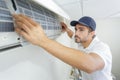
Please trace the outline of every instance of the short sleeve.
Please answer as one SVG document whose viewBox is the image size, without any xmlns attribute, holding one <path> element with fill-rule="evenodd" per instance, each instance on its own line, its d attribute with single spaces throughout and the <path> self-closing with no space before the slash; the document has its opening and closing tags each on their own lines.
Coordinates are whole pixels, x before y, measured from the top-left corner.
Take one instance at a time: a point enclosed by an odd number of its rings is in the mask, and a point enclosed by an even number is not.
<svg viewBox="0 0 120 80">
<path fill-rule="evenodd" d="M 93 48 L 91 52 L 95 53 L 101 57 L 105 63 L 105 67 L 103 68 L 106 68 L 106 66 L 112 63 L 112 58 L 110 48 L 108 47 L 109 46 L 103 43 L 98 43 L 100 44 L 96 44 Z"/>
</svg>

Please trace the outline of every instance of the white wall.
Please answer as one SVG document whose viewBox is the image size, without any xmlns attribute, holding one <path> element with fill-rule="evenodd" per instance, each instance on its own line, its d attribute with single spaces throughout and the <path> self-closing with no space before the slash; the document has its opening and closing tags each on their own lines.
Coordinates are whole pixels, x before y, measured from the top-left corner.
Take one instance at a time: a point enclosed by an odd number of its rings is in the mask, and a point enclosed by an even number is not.
<svg viewBox="0 0 120 80">
<path fill-rule="evenodd" d="M 118 18 L 116 19 L 112 19 L 98 20 L 97 23 L 97 29 L 96 33 L 101 40 L 105 42 L 110 46 L 112 53 L 113 58 L 113 62 L 112 73 L 116 76 L 117 80 L 120 80 L 120 62 L 119 61 L 120 57 L 119 59 L 120 55 L 120 45 L 119 47 L 120 43 L 120 35 L 119 37 L 120 31 L 120 19 Z"/>
<path fill-rule="evenodd" d="M 0 80 L 68 80 L 71 68 L 72 67 L 64 63 L 58 59 L 47 53 L 46 51 L 39 47 L 31 45 L 29 45 L 19 48 L 14 49 L 0 53 Z M 70 43 L 68 41 L 66 37 L 66 40 L 63 40 L 65 37 L 63 33 L 60 37 L 58 37 L 57 41 L 62 42 L 60 43 L 67 45 L 65 46 L 69 46 Z"/>
<path fill-rule="evenodd" d="M 68 80 L 69 76 L 69 74 L 71 67 L 68 65 L 59 60 L 46 52 L 46 51 L 39 47 L 31 45 L 27 45 L 29 46 L 23 46 L 25 47 L 13 49 L 5 52 L 0 53 L 0 80 Z M 104 20 L 97 20 L 97 29 L 96 33 L 101 40 L 107 43 L 110 47 L 112 52 L 113 58 L 113 65 L 112 72 L 117 78 L 117 80 L 120 80 L 120 69 L 119 71 L 120 64 L 119 59 L 120 53 L 119 55 L 120 50 L 120 46 L 119 48 L 120 42 L 120 36 L 119 38 L 120 30 L 120 19 L 108 19 Z M 69 38 L 65 35 L 67 34 L 62 34 L 61 36 L 57 38 L 57 41 L 67 46 L 71 45 L 69 41 Z"/>
</svg>

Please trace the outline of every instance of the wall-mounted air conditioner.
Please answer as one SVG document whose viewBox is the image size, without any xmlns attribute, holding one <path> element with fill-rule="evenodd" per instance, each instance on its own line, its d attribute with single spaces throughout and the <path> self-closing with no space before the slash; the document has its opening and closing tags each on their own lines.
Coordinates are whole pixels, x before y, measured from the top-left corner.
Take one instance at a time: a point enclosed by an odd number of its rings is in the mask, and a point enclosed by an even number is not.
<svg viewBox="0 0 120 80">
<path fill-rule="evenodd" d="M 61 28 L 59 23 L 64 19 L 66 14 L 64 16 L 63 12 L 61 15 L 61 11 L 59 14 L 59 9 L 57 10 L 53 9 L 48 7 L 47 5 L 43 4 L 44 2 L 43 3 L 36 0 L 0 0 L 0 52 L 6 50 L 17 47 L 22 46 L 27 43 L 29 43 L 20 36 L 15 33 L 14 29 L 14 25 L 11 13 L 21 13 L 30 17 L 34 20 L 41 24 L 47 35 L 49 37 L 53 39 L 61 33 Z M 46 0 L 42 0 L 40 1 L 44 1 Z"/>
</svg>

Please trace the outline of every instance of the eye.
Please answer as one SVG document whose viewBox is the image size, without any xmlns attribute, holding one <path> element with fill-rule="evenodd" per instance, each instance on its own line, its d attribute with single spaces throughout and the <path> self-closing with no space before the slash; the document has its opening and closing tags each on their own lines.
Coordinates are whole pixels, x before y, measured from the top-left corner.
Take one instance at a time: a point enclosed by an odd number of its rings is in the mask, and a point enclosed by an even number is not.
<svg viewBox="0 0 120 80">
<path fill-rule="evenodd" d="M 81 28 L 78 30 L 83 31 L 85 30 Z"/>
</svg>

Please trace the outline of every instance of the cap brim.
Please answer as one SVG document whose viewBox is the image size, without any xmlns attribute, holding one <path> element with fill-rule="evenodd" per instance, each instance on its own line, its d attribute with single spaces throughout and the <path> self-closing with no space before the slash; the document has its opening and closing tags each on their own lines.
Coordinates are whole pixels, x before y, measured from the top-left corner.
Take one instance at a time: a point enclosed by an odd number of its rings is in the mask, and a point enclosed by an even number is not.
<svg viewBox="0 0 120 80">
<path fill-rule="evenodd" d="M 76 24 L 80 24 L 88 27 L 88 25 L 84 23 L 77 21 L 71 21 L 70 25 L 72 26 L 76 26 Z"/>
<path fill-rule="evenodd" d="M 72 26 L 76 26 L 76 24 L 80 23 L 77 21 L 71 21 L 70 25 Z"/>
</svg>

